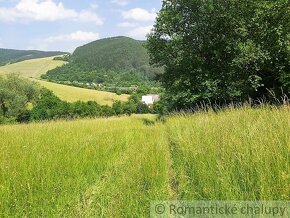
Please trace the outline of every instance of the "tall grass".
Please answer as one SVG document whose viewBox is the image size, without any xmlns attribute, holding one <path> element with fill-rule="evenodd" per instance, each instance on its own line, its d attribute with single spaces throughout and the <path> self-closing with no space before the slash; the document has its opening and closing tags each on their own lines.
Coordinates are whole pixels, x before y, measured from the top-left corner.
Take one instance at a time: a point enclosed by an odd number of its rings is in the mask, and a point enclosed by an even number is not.
<svg viewBox="0 0 290 218">
<path fill-rule="evenodd" d="M 168 152 L 165 142 L 164 135 L 160 134 L 161 126 L 144 126 L 141 120 L 137 117 L 129 118 L 88 120 L 72 122 L 63 122 L 0 127 L 1 142 L 0 161 L 0 217 L 30 217 L 89 216 L 105 214 L 110 215 L 133 214 L 146 214 L 149 199 L 166 198 L 168 180 L 167 175 L 167 164 Z"/>
<path fill-rule="evenodd" d="M 104 119 L 71 121 L 9 126 L 0 126 L 0 217 L 132 217 L 149 217 L 150 200 L 174 200 L 178 199 L 189 200 L 211 199 L 222 200 L 289 200 L 289 189 L 290 109 L 286 107 L 279 109 L 265 107 L 260 109 L 229 109 L 219 113 L 203 112 L 192 115 L 176 115 L 168 118 L 166 124 L 155 122 L 144 122 L 144 116 L 138 116 Z M 151 115 L 145 119 L 155 119 Z"/>
<path fill-rule="evenodd" d="M 290 107 L 285 107 L 281 109 L 266 107 L 258 109 L 245 108 L 236 109 L 228 109 L 222 112 L 217 113 L 213 112 L 203 113 L 199 113 L 195 115 L 184 115 L 172 117 L 167 124 L 170 144 L 173 161 L 173 167 L 175 174 L 171 181 L 172 188 L 174 191 L 177 199 L 198 200 L 284 200 L 289 199 L 290 189 L 289 155 L 290 147 Z"/>
</svg>

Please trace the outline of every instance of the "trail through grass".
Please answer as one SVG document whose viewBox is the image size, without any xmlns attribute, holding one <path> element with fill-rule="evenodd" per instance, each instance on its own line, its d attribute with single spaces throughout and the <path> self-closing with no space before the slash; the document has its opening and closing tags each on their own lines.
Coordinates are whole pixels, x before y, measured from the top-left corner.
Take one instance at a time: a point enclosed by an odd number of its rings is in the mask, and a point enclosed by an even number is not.
<svg viewBox="0 0 290 218">
<path fill-rule="evenodd" d="M 115 118 L 91 121 L 92 120 L 38 124 L 23 126 L 8 126 L 0 128 L 0 135 L 5 138 L 1 142 L 0 158 L 1 162 L 0 175 L 0 216 L 40 216 L 44 217 L 81 215 L 86 216 L 99 215 L 103 213 L 111 215 L 134 214 L 146 214 L 148 206 L 148 200 L 156 198 L 167 198 L 167 156 L 163 156 L 168 152 L 166 141 L 158 129 L 165 127 L 159 125 L 148 127 L 144 126 L 138 117 L 132 118 Z M 159 152 L 163 155 L 156 156 Z M 15 133 L 19 137 L 14 137 Z"/>
<path fill-rule="evenodd" d="M 264 108 L 260 109 L 231 109 L 218 113 L 210 112 L 168 117 L 166 124 L 157 122 L 146 126 L 144 119 L 154 120 L 154 116 L 137 116 L 105 119 L 53 122 L 24 125 L 0 126 L 0 162 L 0 217 L 106 217 L 149 217 L 150 201 L 161 200 L 289 200 L 290 175 L 289 170 L 290 130 L 290 109 L 286 107 L 279 109 Z"/>
</svg>

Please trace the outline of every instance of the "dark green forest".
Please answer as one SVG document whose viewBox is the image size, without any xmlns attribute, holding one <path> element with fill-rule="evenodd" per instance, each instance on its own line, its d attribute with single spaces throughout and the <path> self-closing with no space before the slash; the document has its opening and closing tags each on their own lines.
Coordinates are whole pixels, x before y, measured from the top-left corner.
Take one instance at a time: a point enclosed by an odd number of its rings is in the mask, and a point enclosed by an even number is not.
<svg viewBox="0 0 290 218">
<path fill-rule="evenodd" d="M 60 82 L 73 82 L 75 81 L 83 83 L 91 83 L 100 84 L 106 87 L 123 87 L 138 86 L 146 84 L 152 86 L 156 85 L 155 80 L 156 76 L 162 74 L 163 69 L 150 66 L 149 61 L 149 56 L 145 47 L 144 48 L 145 42 L 135 40 L 125 37 L 113 37 L 115 38 L 110 38 L 98 40 L 77 48 L 73 54 L 68 58 L 65 59 L 70 63 L 50 71 L 45 75 L 42 76 L 43 79 Z"/>
<path fill-rule="evenodd" d="M 22 50 L 4 49 L 0 48 L 0 66 L 5 65 L 10 63 L 14 63 L 26 60 L 34 59 L 39 58 L 49 57 L 66 54 L 68 54 L 64 52 L 52 51 L 47 52 L 43 51 L 29 50 Z"/>
<path fill-rule="evenodd" d="M 103 86 L 110 87 L 128 87 L 136 85 L 137 86 L 145 84 L 154 84 L 154 81 L 148 79 L 148 77 L 143 73 L 134 69 L 128 70 L 117 69 L 115 70 L 111 69 L 107 70 L 103 68 L 98 69 L 90 68 L 86 65 L 72 64 L 67 64 L 63 66 L 50 71 L 45 75 L 40 78 L 44 79 L 59 82 L 77 82 L 85 84 L 88 83 L 102 84 Z"/>
</svg>

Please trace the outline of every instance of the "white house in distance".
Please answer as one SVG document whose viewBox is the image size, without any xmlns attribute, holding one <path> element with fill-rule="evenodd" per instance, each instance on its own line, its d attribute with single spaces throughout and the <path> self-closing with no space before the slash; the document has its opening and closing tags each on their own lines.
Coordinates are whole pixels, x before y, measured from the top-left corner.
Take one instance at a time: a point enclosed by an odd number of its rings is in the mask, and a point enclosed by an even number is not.
<svg viewBox="0 0 290 218">
<path fill-rule="evenodd" d="M 155 104 L 154 103 L 160 100 L 160 96 L 155 94 L 151 94 L 143 96 L 142 97 L 142 102 L 148 106 L 151 107 Z"/>
</svg>

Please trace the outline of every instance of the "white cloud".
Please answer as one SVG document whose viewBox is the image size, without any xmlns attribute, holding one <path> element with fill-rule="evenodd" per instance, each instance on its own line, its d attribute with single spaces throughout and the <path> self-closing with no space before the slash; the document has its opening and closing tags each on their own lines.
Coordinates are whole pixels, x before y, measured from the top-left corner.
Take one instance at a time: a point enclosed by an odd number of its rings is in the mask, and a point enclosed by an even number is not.
<svg viewBox="0 0 290 218">
<path fill-rule="evenodd" d="M 123 11 L 122 14 L 123 18 L 126 19 L 131 19 L 139 21 L 154 21 L 157 15 L 155 9 L 151 10 L 153 11 L 148 11 L 144 9 L 140 8 L 135 8 L 128 11 Z"/>
<path fill-rule="evenodd" d="M 91 11 L 87 10 L 79 11 L 79 12 L 72 9 L 66 9 L 61 1 L 57 3 L 52 0 L 21 0 L 14 6 L 16 7 L 10 8 L 0 7 L 0 21 L 52 21 L 65 20 L 67 19 L 77 21 L 89 22 L 93 22 L 97 25 L 103 24 L 102 19 L 95 13 Z"/>
<path fill-rule="evenodd" d="M 133 38 L 138 39 L 142 39 L 142 40 L 146 38 L 146 35 L 150 33 L 150 32 L 153 27 L 152 25 L 148 26 L 140 26 L 133 29 L 129 31 L 128 35 Z"/>
<path fill-rule="evenodd" d="M 153 21 L 156 19 L 157 15 L 155 8 L 151 10 L 151 11 L 140 8 L 136 8 L 126 11 L 122 11 L 122 14 L 124 21 L 118 24 L 117 26 L 123 28 L 128 28 L 128 31 L 126 35 L 133 38 L 143 40 L 145 39 L 147 34 L 149 34 L 153 27 Z"/>
<path fill-rule="evenodd" d="M 112 0 L 112 3 L 122 6 L 124 6 L 128 4 L 130 2 L 127 0 Z"/>
<path fill-rule="evenodd" d="M 93 32 L 88 32 L 80 31 L 81 30 L 72 33 L 56 35 L 41 39 L 35 39 L 31 40 L 31 42 L 27 49 L 38 50 L 55 50 L 68 51 L 72 51 L 77 47 L 86 43 L 96 40 L 100 39 L 100 37 L 99 33 Z"/>
<path fill-rule="evenodd" d="M 96 9 L 100 7 L 99 6 L 97 3 L 91 3 L 90 6 L 92 9 Z"/>
<path fill-rule="evenodd" d="M 132 28 L 137 26 L 137 24 L 135 23 L 127 22 L 123 22 L 121 23 L 120 23 L 116 26 L 123 28 Z"/>
<path fill-rule="evenodd" d="M 76 18 L 76 20 L 78 20 L 84 22 L 93 22 L 98 25 L 102 25 L 103 23 L 102 19 L 97 15 L 93 12 L 85 10 L 83 11 L 81 11 Z"/>
<path fill-rule="evenodd" d="M 87 42 L 99 39 L 100 37 L 98 33 L 92 32 L 77 31 L 69 34 L 58 35 L 56 36 L 51 36 L 43 40 L 44 42 L 48 42 L 50 43 L 58 41 L 74 41 Z"/>
</svg>

